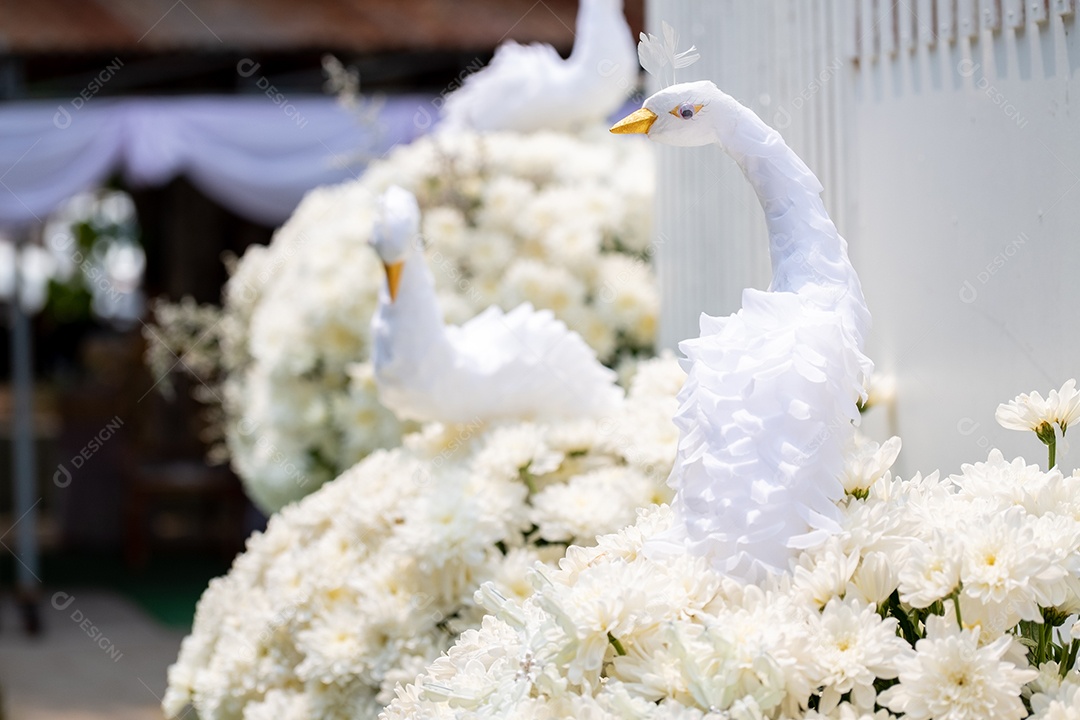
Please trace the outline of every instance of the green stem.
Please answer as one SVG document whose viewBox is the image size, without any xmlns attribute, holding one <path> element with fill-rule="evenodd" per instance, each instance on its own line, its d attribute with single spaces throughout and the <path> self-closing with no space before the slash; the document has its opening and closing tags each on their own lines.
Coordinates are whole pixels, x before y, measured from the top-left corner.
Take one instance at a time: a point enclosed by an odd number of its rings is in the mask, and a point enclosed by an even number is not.
<svg viewBox="0 0 1080 720">
<path fill-rule="evenodd" d="M 1049 458 L 1049 469 L 1054 467 L 1056 463 L 1056 434 L 1053 425 L 1045 421 L 1035 428 L 1036 435 L 1042 442 L 1048 446 Z"/>
<path fill-rule="evenodd" d="M 622 644 L 612 633 L 608 632 L 607 636 L 610 643 L 614 648 L 618 656 L 625 656 L 626 652 Z"/>
<path fill-rule="evenodd" d="M 959 585 L 951 596 L 954 603 L 954 608 L 958 627 L 962 632 L 964 629 L 960 604 L 960 596 L 961 588 Z"/>
<path fill-rule="evenodd" d="M 1075 663 L 1077 656 L 1080 651 L 1080 639 L 1073 639 L 1071 643 L 1065 651 L 1059 670 L 1060 676 L 1063 680 L 1069 671 Z"/>
<path fill-rule="evenodd" d="M 535 495 L 537 491 L 534 479 L 527 466 L 519 470 L 519 477 L 526 485 L 530 495 Z"/>
<path fill-rule="evenodd" d="M 894 591 L 890 596 L 888 600 L 888 605 L 890 613 L 897 619 L 903 637 L 914 647 L 919 638 L 918 631 L 907 612 L 901 607 L 899 597 L 898 591 Z"/>
</svg>

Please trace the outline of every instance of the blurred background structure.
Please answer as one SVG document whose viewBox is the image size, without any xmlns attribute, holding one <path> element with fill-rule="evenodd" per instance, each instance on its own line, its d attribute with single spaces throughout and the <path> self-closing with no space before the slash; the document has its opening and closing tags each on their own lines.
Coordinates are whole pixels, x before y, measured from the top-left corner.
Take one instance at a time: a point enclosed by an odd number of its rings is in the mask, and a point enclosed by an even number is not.
<svg viewBox="0 0 1080 720">
<path fill-rule="evenodd" d="M 10 688 L 20 686 L 19 656 L 38 651 L 12 644 L 19 631 L 43 631 L 65 647 L 74 612 L 103 624 L 118 609 L 116 592 L 166 626 L 185 631 L 207 579 L 224 571 L 247 535 L 264 521 L 246 500 L 230 470 L 205 464 L 199 409 L 182 383 L 166 400 L 142 363 L 150 299 L 218 301 L 227 273 L 223 257 L 267 241 L 309 188 L 358 176 L 367 162 L 430 130 L 444 94 L 487 62 L 502 40 L 550 42 L 565 55 L 572 46 L 577 0 L 410 0 L 392 3 L 324 1 L 306 3 L 190 0 L 151 2 L 46 0 L 34 3 L 0 0 L 0 301 L 4 306 L 0 346 L 0 685 L 19 710 Z M 157 689 L 180 636 L 167 633 L 168 652 L 151 654 L 145 681 Z M 627 14 L 636 32 L 643 25 L 643 2 L 627 2 Z M 76 621 L 68 653 L 92 644 Z M 74 691 L 56 707 L 82 707 L 87 702 Z M 339 58 L 328 73 L 323 57 Z"/>
</svg>

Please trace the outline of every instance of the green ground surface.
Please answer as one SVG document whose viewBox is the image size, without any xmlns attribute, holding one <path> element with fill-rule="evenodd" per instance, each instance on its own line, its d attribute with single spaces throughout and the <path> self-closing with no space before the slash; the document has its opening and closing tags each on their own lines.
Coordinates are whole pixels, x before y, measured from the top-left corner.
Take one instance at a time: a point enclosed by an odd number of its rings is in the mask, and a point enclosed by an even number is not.
<svg viewBox="0 0 1080 720">
<path fill-rule="evenodd" d="M 211 578 L 224 574 L 230 563 L 218 555 L 190 553 L 162 553 L 153 555 L 145 567 L 137 570 L 128 568 L 119 553 L 95 552 L 46 553 L 42 558 L 41 577 L 48 592 L 71 588 L 99 588 L 112 590 L 129 598 L 162 623 L 172 628 L 185 629 L 191 626 L 197 601 Z M 4 552 L 0 560 L 0 592 L 9 592 L 13 586 L 14 559 Z"/>
</svg>

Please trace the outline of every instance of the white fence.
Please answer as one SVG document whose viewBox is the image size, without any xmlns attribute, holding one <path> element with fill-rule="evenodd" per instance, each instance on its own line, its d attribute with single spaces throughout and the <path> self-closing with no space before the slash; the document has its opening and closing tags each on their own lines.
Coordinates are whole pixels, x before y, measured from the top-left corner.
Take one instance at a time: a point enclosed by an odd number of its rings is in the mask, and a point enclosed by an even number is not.
<svg viewBox="0 0 1080 720">
<path fill-rule="evenodd" d="M 778 128 L 824 182 L 826 205 L 849 243 L 875 322 L 869 350 L 880 370 L 896 376 L 898 396 L 890 428 L 875 420 L 872 435 L 892 430 L 905 438 L 902 471 L 959 469 L 959 464 L 985 458 L 988 447 L 1046 462 L 1036 438 L 999 429 L 992 417 L 997 403 L 1025 390 L 1045 391 L 1080 373 L 1080 124 L 1080 48 L 1070 0 L 650 0 L 649 27 L 665 19 L 701 50 L 702 61 L 682 72 L 680 80 L 710 78 Z M 662 149 L 658 205 L 659 269 L 665 303 L 660 333 L 666 346 L 696 334 L 698 313 L 729 314 L 738 307 L 742 287 L 768 285 L 766 243 L 760 209 L 734 165 L 718 151 Z M 1070 470 L 1080 453 L 1080 434 L 1075 454 L 1062 457 L 1061 466 Z"/>
</svg>

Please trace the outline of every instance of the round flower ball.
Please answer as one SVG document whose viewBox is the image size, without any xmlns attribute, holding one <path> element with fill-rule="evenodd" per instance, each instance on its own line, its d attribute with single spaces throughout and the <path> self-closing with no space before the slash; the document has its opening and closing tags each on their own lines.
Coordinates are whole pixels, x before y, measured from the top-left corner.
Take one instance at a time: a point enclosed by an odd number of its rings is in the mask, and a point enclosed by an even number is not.
<svg viewBox="0 0 1080 720">
<path fill-rule="evenodd" d="M 369 244 L 376 196 L 393 183 L 415 192 L 422 208 L 426 260 L 433 271 L 445 322 L 458 325 L 494 304 L 508 310 L 523 302 L 550 309 L 612 366 L 626 359 L 653 354 L 659 298 L 651 260 L 652 155 L 646 143 L 608 137 L 599 131 L 589 135 L 439 133 L 398 148 L 370 166 L 360 179 L 311 191 L 267 247 L 253 247 L 237 262 L 225 292 L 223 314 L 215 330 L 224 368 L 220 397 L 224 410 L 222 431 L 232 463 L 253 500 L 268 513 L 306 495 L 377 449 L 394 447 L 412 426 L 400 422 L 378 402 L 371 366 L 370 322 L 384 274 Z"/>
</svg>

